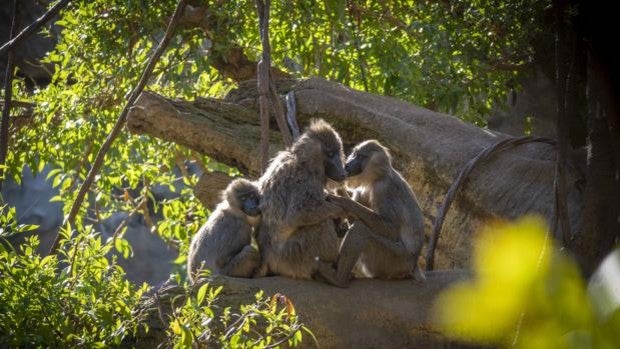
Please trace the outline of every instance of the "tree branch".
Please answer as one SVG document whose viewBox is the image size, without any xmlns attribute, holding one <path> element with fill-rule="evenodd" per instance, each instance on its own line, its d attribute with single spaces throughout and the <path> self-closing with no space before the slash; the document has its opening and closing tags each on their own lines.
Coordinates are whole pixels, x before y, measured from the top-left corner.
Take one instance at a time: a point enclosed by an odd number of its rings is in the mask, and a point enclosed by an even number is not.
<svg viewBox="0 0 620 349">
<path fill-rule="evenodd" d="M 434 270 L 434 259 L 435 251 L 445 217 L 458 191 L 464 183 L 468 176 L 478 164 L 490 158 L 495 154 L 519 145 L 535 142 L 540 142 L 550 144 L 555 144 L 554 140 L 546 138 L 525 136 L 527 137 L 511 138 L 503 139 L 487 147 L 472 159 L 462 168 L 454 181 L 451 185 L 437 214 L 430 235 L 430 239 L 425 261 L 427 271 Z"/>
<path fill-rule="evenodd" d="M 565 14 L 567 3 L 563 0 L 556 0 L 553 5 L 556 19 L 555 58 L 557 102 L 556 111 L 557 145 L 557 152 L 555 172 L 554 187 L 555 200 L 554 201 L 554 216 L 552 224 L 552 231 L 556 240 L 565 245 L 571 235 L 570 226 L 568 222 L 568 214 L 566 204 L 567 197 L 566 186 L 566 169 L 568 145 L 568 138 L 569 132 L 568 127 L 569 121 L 566 107 L 567 105 L 567 89 L 570 85 L 568 80 L 569 76 L 567 58 L 566 39 L 567 33 L 565 21 Z"/>
<path fill-rule="evenodd" d="M 259 96 L 259 109 L 261 124 L 261 168 L 263 172 L 266 170 L 269 159 L 269 144 L 268 140 L 269 132 L 269 111 L 268 104 L 270 104 L 274 112 L 276 121 L 281 132 L 284 143 L 288 148 L 292 143 L 292 137 L 286 123 L 284 113 L 275 85 L 271 80 L 270 72 L 271 66 L 269 35 L 269 22 L 270 0 L 256 0 L 257 13 L 259 21 L 259 31 L 261 39 L 262 49 L 262 56 L 257 68 L 257 89 Z"/>
<path fill-rule="evenodd" d="M 8 151 L 9 123 L 12 94 L 12 84 L 14 72 L 14 50 L 9 45 L 4 82 L 4 102 L 0 124 L 0 189 L 1 191 L 4 180 L 4 166 L 6 162 L 6 158 Z M 14 37 L 18 29 L 18 0 L 13 0 L 12 13 L 12 21 L 9 39 Z"/>
<path fill-rule="evenodd" d="M 342 137 L 346 148 L 367 139 L 378 139 L 391 149 L 395 166 L 412 186 L 425 216 L 426 231 L 430 232 L 440 198 L 444 197 L 455 177 L 464 165 L 488 146 L 509 137 L 501 133 L 482 129 L 444 114 L 433 112 L 396 99 L 358 91 L 317 77 L 292 84 L 291 80 L 277 81 L 280 96 L 294 91 L 297 108 L 297 118 L 302 128 L 312 118 L 322 118 L 333 124 Z M 437 243 L 436 267 L 466 267 L 471 251 L 471 234 L 490 219 L 500 217 L 511 219 L 527 213 L 536 213 L 551 218 L 554 198 L 553 185 L 555 162 L 555 148 L 545 144 L 534 143 L 523 145 L 476 166 L 456 196 L 452 207 L 446 216 L 441 237 Z M 258 120 L 256 83 L 251 81 L 240 85 L 239 89 L 231 92 L 224 100 L 200 99 L 193 101 L 171 100 L 152 93 L 143 93 L 128 117 L 128 126 L 131 132 L 150 134 L 185 146 L 213 157 L 218 161 L 237 168 L 245 174 L 256 177 L 261 174 L 258 146 L 260 139 L 260 129 Z M 581 229 L 581 193 L 576 184 L 581 178 L 573 166 L 567 169 L 568 206 L 571 228 L 575 231 Z M 278 129 L 270 129 L 270 157 L 284 147 Z"/>
<path fill-rule="evenodd" d="M 20 44 L 26 39 L 34 32 L 46 23 L 63 9 L 71 0 L 61 0 L 43 15 L 30 25 L 19 33 L 17 36 L 11 36 L 12 39 L 10 40 L 1 47 L 0 48 L 0 57 L 6 52 L 16 47 Z"/>
</svg>

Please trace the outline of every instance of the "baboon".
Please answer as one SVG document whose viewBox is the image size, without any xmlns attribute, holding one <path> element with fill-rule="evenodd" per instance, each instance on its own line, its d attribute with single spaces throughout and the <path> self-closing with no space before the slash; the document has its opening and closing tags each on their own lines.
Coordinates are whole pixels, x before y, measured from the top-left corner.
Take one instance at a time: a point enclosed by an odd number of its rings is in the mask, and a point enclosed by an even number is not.
<svg viewBox="0 0 620 349">
<path fill-rule="evenodd" d="M 309 279 L 316 275 L 315 260 L 333 263 L 337 260 L 339 242 L 333 219 L 341 217 L 346 213 L 338 206 L 326 201 L 325 191 L 327 178 L 341 183 L 346 177 L 344 166 L 344 156 L 341 139 L 334 129 L 326 121 L 314 119 L 306 130 L 289 149 L 281 152 L 273 159 L 265 173 L 259 181 L 262 195 L 262 217 L 257 239 L 262 260 L 262 264 L 257 276 L 263 276 L 269 273 L 302 279 Z"/>
<path fill-rule="evenodd" d="M 200 269 L 210 269 L 212 273 L 237 277 L 252 277 L 256 270 L 260 265 L 260 255 L 251 244 L 254 229 L 260 222 L 260 193 L 256 184 L 244 179 L 234 179 L 222 193 L 222 201 L 210 215 L 208 221 L 204 224 L 193 238 L 190 246 L 187 269 L 190 280 L 194 284 Z"/>
<path fill-rule="evenodd" d="M 400 174 L 392 166 L 392 160 L 388 150 L 377 141 L 369 140 L 356 146 L 347 160 L 345 167 L 347 174 L 347 186 L 354 188 L 352 199 L 328 194 L 327 200 L 341 207 L 352 216 L 353 222 L 341 246 L 336 271 L 331 266 L 318 260 L 317 265 L 329 283 L 346 288 L 351 277 L 351 272 L 355 266 L 356 273 L 368 277 L 395 279 L 414 277 L 419 280 L 423 280 L 424 276 L 417 263 L 423 245 L 424 229 L 423 216 L 412 189 Z"/>
</svg>

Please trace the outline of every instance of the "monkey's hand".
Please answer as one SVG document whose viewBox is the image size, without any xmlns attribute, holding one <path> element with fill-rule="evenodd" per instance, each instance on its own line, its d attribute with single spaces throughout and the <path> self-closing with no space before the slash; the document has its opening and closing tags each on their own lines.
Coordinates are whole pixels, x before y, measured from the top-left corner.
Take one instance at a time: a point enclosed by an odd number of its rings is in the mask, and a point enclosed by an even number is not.
<svg viewBox="0 0 620 349">
<path fill-rule="evenodd" d="M 348 217 L 348 212 L 342 206 L 332 202 L 326 201 L 324 204 L 328 207 L 330 214 L 329 212 L 329 217 L 333 219 L 343 218 L 343 219 Z"/>
<path fill-rule="evenodd" d="M 354 214 L 353 215 L 352 203 L 354 203 L 351 199 L 337 195 L 329 194 L 326 196 L 326 200 L 330 203 L 338 207 L 346 212 L 346 214 L 343 218 L 347 218 L 351 217 L 356 218 Z"/>
</svg>

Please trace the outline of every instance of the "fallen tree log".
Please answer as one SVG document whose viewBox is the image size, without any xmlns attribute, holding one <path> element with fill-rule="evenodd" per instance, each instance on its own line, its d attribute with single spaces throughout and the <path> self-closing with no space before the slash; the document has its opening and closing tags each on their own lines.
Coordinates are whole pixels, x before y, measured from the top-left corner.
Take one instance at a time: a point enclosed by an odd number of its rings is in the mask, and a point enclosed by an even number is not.
<svg viewBox="0 0 620 349">
<path fill-rule="evenodd" d="M 318 78 L 301 81 L 286 80 L 279 83 L 279 92 L 283 94 L 291 90 L 295 93 L 299 123 L 303 126 L 312 118 L 324 118 L 336 127 L 347 147 L 368 138 L 377 139 L 390 148 L 394 157 L 396 167 L 410 183 L 416 194 L 423 210 L 428 233 L 436 211 L 450 185 L 463 165 L 486 147 L 507 135 L 479 128 L 451 116 L 431 111 L 396 99 L 358 91 Z M 478 166 L 471 174 L 446 217 L 442 234 L 437 246 L 436 265 L 441 268 L 467 267 L 471 252 L 471 234 L 489 219 L 501 218 L 512 219 L 527 213 L 537 213 L 549 218 L 552 214 L 554 198 L 553 192 L 555 148 L 547 144 L 528 144 L 501 154 Z M 194 101 L 173 100 L 151 93 L 144 92 L 132 109 L 128 117 L 128 128 L 136 134 L 148 134 L 192 148 L 230 166 L 234 166 L 250 177 L 257 177 L 260 171 L 259 136 L 256 84 L 250 81 L 242 84 L 223 100 L 198 98 Z M 568 207 L 571 230 L 577 234 L 582 231 L 581 222 L 582 196 L 578 183 L 581 177 L 575 166 L 568 169 Z M 272 155 L 283 146 L 277 128 L 273 123 L 270 138 Z"/>
<path fill-rule="evenodd" d="M 419 348 L 460 347 L 459 343 L 453 343 L 442 335 L 433 325 L 431 309 L 438 294 L 452 283 L 466 278 L 469 274 L 461 270 L 428 272 L 426 283 L 409 280 L 391 281 L 371 279 L 360 279 L 352 281 L 350 287 L 346 289 L 337 288 L 320 282 L 296 280 L 280 277 L 245 279 L 222 277 L 204 280 L 214 286 L 223 286 L 223 290 L 215 304 L 219 310 L 229 306 L 234 311 L 242 304 L 248 304 L 254 302 L 254 294 L 263 289 L 267 297 L 279 293 L 286 295 L 293 303 L 302 322 L 313 331 L 321 348 L 382 348 L 386 347 Z M 167 326 L 166 320 L 176 306 L 182 305 L 185 301 L 183 289 L 175 285 L 169 285 L 162 288 L 143 302 L 145 321 L 149 328 L 148 332 L 142 331 L 125 343 L 127 347 L 153 348 L 165 342 Z M 312 339 L 306 334 L 302 347 L 315 347 Z"/>
</svg>

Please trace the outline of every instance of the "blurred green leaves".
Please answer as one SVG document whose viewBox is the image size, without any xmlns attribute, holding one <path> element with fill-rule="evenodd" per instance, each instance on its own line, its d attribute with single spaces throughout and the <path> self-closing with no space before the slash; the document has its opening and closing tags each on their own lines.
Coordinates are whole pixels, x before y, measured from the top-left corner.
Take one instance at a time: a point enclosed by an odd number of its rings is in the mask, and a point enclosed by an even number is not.
<svg viewBox="0 0 620 349">
<path fill-rule="evenodd" d="M 579 271 L 573 260 L 556 248 L 548 237 L 546 224 L 539 218 L 527 217 L 512 223 L 496 223 L 484 229 L 476 239 L 474 259 L 474 277 L 470 280 L 456 284 L 439 296 L 435 309 L 436 320 L 445 333 L 454 338 L 470 342 L 524 348 L 614 348 L 613 343 L 620 343 L 620 317 L 603 319 L 597 317 Z M 614 313 L 620 313 L 620 307 Z"/>
</svg>

